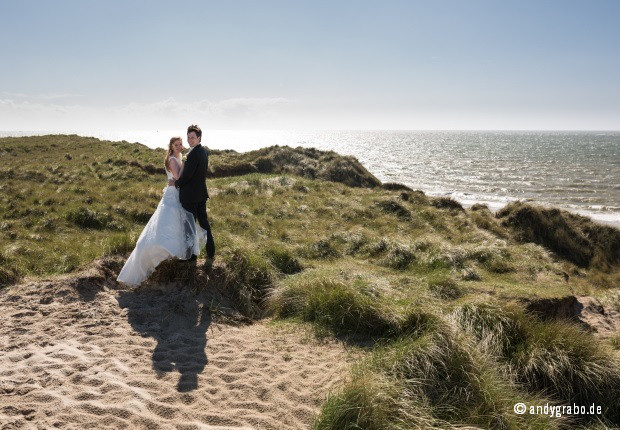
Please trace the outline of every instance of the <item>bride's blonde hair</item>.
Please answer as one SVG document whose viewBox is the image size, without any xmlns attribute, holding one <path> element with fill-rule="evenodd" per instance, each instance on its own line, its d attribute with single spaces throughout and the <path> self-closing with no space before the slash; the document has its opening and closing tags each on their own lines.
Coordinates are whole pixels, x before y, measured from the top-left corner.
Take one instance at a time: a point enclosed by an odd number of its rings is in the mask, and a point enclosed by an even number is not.
<svg viewBox="0 0 620 430">
<path fill-rule="evenodd" d="M 183 140 L 179 136 L 175 136 L 170 138 L 168 149 L 164 161 L 165 168 L 166 170 L 170 170 L 169 164 L 169 160 L 174 151 L 173 146 L 174 143 L 179 140 Z"/>
</svg>

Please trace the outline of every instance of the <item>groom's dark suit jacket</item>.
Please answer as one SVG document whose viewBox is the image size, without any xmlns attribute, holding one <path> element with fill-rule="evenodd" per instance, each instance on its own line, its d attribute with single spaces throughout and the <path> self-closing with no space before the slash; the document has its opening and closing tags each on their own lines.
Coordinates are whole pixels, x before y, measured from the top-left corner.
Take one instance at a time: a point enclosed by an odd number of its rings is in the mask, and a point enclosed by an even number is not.
<svg viewBox="0 0 620 430">
<path fill-rule="evenodd" d="M 206 184 L 206 180 L 208 165 L 208 155 L 206 149 L 199 144 L 190 151 L 185 162 L 181 176 L 176 180 L 175 185 L 179 190 L 180 203 L 188 203 L 206 202 L 209 197 Z"/>
</svg>

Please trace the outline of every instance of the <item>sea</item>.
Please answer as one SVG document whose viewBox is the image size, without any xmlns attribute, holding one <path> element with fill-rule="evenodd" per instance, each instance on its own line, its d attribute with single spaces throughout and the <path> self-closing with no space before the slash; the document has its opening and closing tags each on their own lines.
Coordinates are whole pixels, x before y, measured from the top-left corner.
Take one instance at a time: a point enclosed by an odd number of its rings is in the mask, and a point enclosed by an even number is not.
<svg viewBox="0 0 620 430">
<path fill-rule="evenodd" d="M 243 152 L 274 145 L 297 147 L 311 147 L 356 157 L 368 170 L 383 182 L 397 182 L 422 191 L 429 195 L 450 197 L 467 206 L 477 203 L 487 204 L 491 210 L 497 210 L 510 202 L 518 200 L 561 208 L 590 217 L 600 222 L 620 227 L 620 131 L 333 131 L 245 130 L 208 130 L 203 130 L 203 144 L 212 149 L 230 149 Z M 173 135 L 185 136 L 184 129 L 174 130 L 145 130 L 85 132 L 61 131 L 67 133 L 93 136 L 105 140 L 137 142 L 152 148 L 164 148 Z M 0 136 L 20 136 L 50 134 L 46 132 L 11 131 L 0 132 Z"/>
</svg>

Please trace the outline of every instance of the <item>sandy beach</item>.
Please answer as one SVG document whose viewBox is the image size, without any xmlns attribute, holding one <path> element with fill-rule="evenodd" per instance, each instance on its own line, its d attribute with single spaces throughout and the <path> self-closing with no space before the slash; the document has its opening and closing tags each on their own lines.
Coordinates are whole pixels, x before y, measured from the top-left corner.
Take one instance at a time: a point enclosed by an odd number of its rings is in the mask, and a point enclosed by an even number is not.
<svg viewBox="0 0 620 430">
<path fill-rule="evenodd" d="M 93 428 L 172 429 L 308 429 L 328 392 L 346 373 L 348 366 L 347 353 L 342 345 L 334 342 L 319 342 L 312 336 L 264 321 L 249 325 L 218 322 L 218 317 L 209 312 L 207 296 L 197 296 L 177 287 L 145 288 L 135 291 L 116 286 L 99 267 L 76 276 L 57 278 L 17 285 L 0 293 L 0 308 L 4 316 L 0 324 L 0 420 L 3 429 Z"/>
</svg>

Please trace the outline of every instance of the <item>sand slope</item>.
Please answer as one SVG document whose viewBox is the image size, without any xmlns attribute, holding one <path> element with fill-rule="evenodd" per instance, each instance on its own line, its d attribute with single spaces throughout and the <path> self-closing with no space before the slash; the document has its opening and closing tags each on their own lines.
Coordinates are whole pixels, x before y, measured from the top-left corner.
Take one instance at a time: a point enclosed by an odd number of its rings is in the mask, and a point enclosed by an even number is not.
<svg viewBox="0 0 620 430">
<path fill-rule="evenodd" d="M 197 295 L 179 287 L 126 289 L 116 286 L 99 268 L 77 276 L 25 283 L 0 292 L 0 421 L 2 429 L 41 428 L 83 429 L 88 428 L 200 429 L 308 429 L 328 391 L 344 377 L 352 359 L 342 345 L 334 342 L 320 343 L 306 334 L 264 322 L 249 325 L 225 323 L 212 308 L 213 298 L 207 294 Z"/>
</svg>

